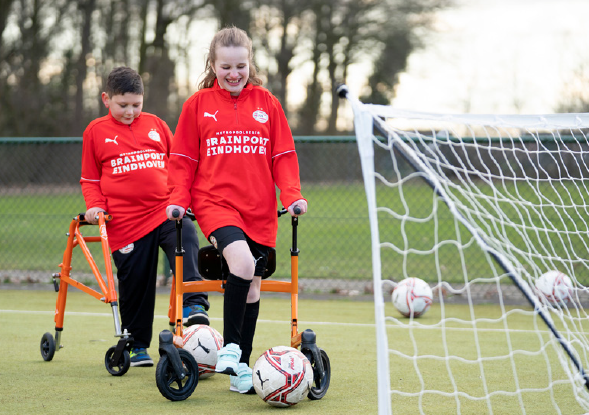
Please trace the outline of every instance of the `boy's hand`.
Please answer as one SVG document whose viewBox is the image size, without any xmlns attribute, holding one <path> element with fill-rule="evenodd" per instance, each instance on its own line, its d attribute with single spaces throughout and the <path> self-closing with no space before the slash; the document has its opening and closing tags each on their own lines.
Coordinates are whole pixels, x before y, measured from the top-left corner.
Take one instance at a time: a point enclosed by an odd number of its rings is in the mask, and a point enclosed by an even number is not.
<svg viewBox="0 0 589 415">
<path fill-rule="evenodd" d="M 177 220 L 183 218 L 185 213 L 185 209 L 183 207 L 176 205 L 168 205 L 166 209 L 166 214 L 169 220 Z M 172 213 L 176 208 L 180 213 L 179 217 L 174 217 Z"/>
<path fill-rule="evenodd" d="M 104 209 L 98 207 L 94 207 L 87 210 L 84 217 L 87 222 L 91 224 L 98 224 L 98 219 L 97 217 L 99 212 L 104 212 L 106 213 Z"/>
<path fill-rule="evenodd" d="M 288 211 L 292 217 L 297 217 L 307 212 L 307 201 L 303 199 L 299 199 L 291 204 L 288 208 Z M 300 211 L 299 213 L 295 213 L 294 210 L 295 207 L 299 207 Z"/>
</svg>

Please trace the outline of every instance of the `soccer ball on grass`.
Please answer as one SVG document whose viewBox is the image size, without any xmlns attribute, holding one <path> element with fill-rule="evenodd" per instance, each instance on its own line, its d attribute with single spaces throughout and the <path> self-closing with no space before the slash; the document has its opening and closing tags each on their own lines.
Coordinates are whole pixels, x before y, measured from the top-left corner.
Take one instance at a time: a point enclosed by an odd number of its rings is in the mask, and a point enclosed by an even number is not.
<svg viewBox="0 0 589 415">
<path fill-rule="evenodd" d="M 540 298 L 545 298 L 547 302 L 553 305 L 558 305 L 556 304 L 564 305 L 571 300 L 573 293 L 573 285 L 570 277 L 559 271 L 553 270 L 541 275 L 535 282 L 535 286 Z"/>
<path fill-rule="evenodd" d="M 273 406 L 284 407 L 295 405 L 307 396 L 313 384 L 313 369 L 305 355 L 295 348 L 284 346 L 277 346 L 267 350 L 258 358 L 253 367 L 253 383 L 255 391 L 264 401 Z"/>
<path fill-rule="evenodd" d="M 204 379 L 215 375 L 215 368 L 217 360 L 217 353 L 223 346 L 223 338 L 219 332 L 210 326 L 197 324 L 188 327 L 183 330 L 183 349 L 187 350 L 195 359 L 198 364 L 199 370 L 199 379 Z"/>
<path fill-rule="evenodd" d="M 392 294 L 392 301 L 396 309 L 405 317 L 421 317 L 430 307 L 433 300 L 433 295 L 432 290 L 428 284 L 421 279 L 412 277 L 414 278 L 407 278 L 398 283 Z"/>
</svg>

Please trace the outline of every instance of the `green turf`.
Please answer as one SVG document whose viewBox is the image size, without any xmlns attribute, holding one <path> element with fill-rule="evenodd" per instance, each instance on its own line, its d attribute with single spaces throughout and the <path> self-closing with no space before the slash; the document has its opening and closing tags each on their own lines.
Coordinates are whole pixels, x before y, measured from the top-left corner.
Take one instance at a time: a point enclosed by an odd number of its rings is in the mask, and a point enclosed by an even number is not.
<svg viewBox="0 0 589 415">
<path fill-rule="evenodd" d="M 257 397 L 228 392 L 228 377 L 217 375 L 201 381 L 192 396 L 181 402 L 170 402 L 159 393 L 155 383 L 155 368 L 132 368 L 123 377 L 112 377 L 104 368 L 104 353 L 115 343 L 111 307 L 75 290 L 69 293 L 61 349 L 50 363 L 43 361 L 39 351 L 39 342 L 44 332 L 54 333 L 53 313 L 56 297 L 53 291 L 0 290 L 0 347 L 3 353 L 0 363 L 0 413 L 66 413 L 127 412 L 151 414 L 174 413 L 268 413 L 281 410 L 270 407 Z M 316 332 L 318 345 L 328 353 L 332 371 L 331 384 L 326 396 L 318 401 L 305 400 L 287 411 L 308 414 L 372 414 L 377 412 L 374 313 L 373 303 L 360 301 L 301 299 L 299 303 L 299 329 L 311 328 Z M 477 364 L 451 361 L 447 364 L 425 356 L 417 365 L 427 388 L 448 392 L 452 390 L 447 375 L 450 366 L 458 388 L 474 395 L 484 393 Z M 290 300 L 269 295 L 263 298 L 253 356 L 257 356 L 269 347 L 289 344 Z M 408 330 L 389 323 L 387 330 L 391 349 L 411 355 L 417 341 L 420 354 L 443 355 L 440 330 Z M 400 414 L 419 414 L 420 400 L 423 413 L 435 415 L 458 412 L 456 399 L 427 393 L 419 398 L 395 394 L 392 399 L 393 412 Z M 391 358 L 391 388 L 409 393 L 421 390 L 414 364 L 393 354 Z M 540 357 L 518 356 L 516 360 L 521 387 L 543 387 L 546 362 Z M 446 342 L 451 354 L 474 360 L 471 330 L 460 330 L 460 324 L 450 322 Z M 486 383 L 494 387 L 512 387 L 514 382 L 510 363 L 490 361 L 485 364 Z M 519 347 L 535 348 L 538 339 L 526 331 L 531 329 L 528 317 L 515 314 L 508 317 L 510 328 L 523 330 L 512 334 L 512 341 Z M 523 401 L 528 414 L 557 413 L 552 404 L 550 392 L 524 394 Z M 553 399 L 564 414 L 578 414 L 582 411 L 567 385 L 556 385 Z M 480 332 L 483 355 L 505 351 L 504 333 L 492 330 Z M 495 414 L 523 413 L 518 399 L 497 394 L 492 400 Z M 168 294 L 157 296 L 154 336 L 167 327 Z M 211 295 L 211 325 L 222 332 L 222 296 Z M 485 402 L 459 398 L 461 414 L 489 413 Z M 436 325 L 440 318 L 441 308 L 435 304 L 419 321 L 426 326 Z M 482 305 L 474 308 L 477 317 L 492 319 L 498 316 L 498 306 Z M 446 305 L 447 316 L 468 316 L 467 305 Z M 148 351 L 157 363 L 157 340 Z M 482 323 L 480 329 L 494 329 L 497 323 Z M 386 303 L 386 315 L 397 315 L 390 304 Z M 556 363 L 552 368 L 556 377 L 560 375 Z"/>
<path fill-rule="evenodd" d="M 63 347 L 50 362 L 43 361 L 39 351 L 39 342 L 44 332 L 54 332 L 53 313 L 57 293 L 49 291 L 0 290 L 0 310 L 16 310 L 12 312 L 0 311 L 0 325 L 4 334 L 0 338 L 0 348 L 4 351 L 0 363 L 0 413 L 82 413 L 111 412 L 156 414 L 179 413 L 261 413 L 280 410 L 269 406 L 255 395 L 241 395 L 229 391 L 229 378 L 220 374 L 201 381 L 192 396 L 183 402 L 170 402 L 161 395 L 155 383 L 155 368 L 131 368 L 123 377 L 114 377 L 108 374 L 104 366 L 104 355 L 107 349 L 115 344 L 113 324 L 109 306 L 79 292 L 73 292 L 68 295 L 67 310 L 71 312 L 104 313 L 104 316 L 86 315 L 66 315 L 62 340 Z M 298 413 L 313 414 L 336 414 L 351 413 L 357 410 L 367 413 L 376 413 L 375 347 L 372 304 L 343 301 L 322 301 L 300 300 L 299 305 L 300 330 L 310 328 L 316 332 L 319 346 L 328 352 L 332 366 L 332 382 L 326 397 L 318 401 L 306 400 L 288 410 Z M 263 300 L 253 356 L 258 356 L 269 347 L 290 344 L 290 306 L 288 300 L 268 298 Z M 211 325 L 222 332 L 222 296 L 211 296 Z M 354 330 L 354 339 L 362 339 L 361 344 L 354 345 L 358 358 L 351 361 L 346 328 Z M 157 295 L 156 315 L 163 316 L 167 314 L 168 295 Z M 154 326 L 155 335 L 167 327 L 167 318 L 156 318 Z M 365 368 L 367 377 L 358 383 L 357 364 Z M 148 351 L 157 363 L 158 356 L 156 340 Z M 356 326 L 341 326 L 337 324 L 324 324 L 325 320 L 337 323 L 356 323 Z"/>
</svg>

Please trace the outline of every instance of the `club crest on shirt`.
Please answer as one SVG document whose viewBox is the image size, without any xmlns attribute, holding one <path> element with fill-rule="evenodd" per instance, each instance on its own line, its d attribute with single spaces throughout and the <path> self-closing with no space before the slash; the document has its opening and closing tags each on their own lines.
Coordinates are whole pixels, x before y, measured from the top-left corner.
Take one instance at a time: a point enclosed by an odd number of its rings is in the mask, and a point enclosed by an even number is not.
<svg viewBox="0 0 589 415">
<path fill-rule="evenodd" d="M 127 254 L 133 251 L 134 249 L 134 243 L 130 243 L 130 244 L 118 250 L 122 254 Z"/>
<path fill-rule="evenodd" d="M 253 118 L 257 121 L 261 123 L 266 123 L 268 120 L 268 115 L 262 110 L 257 110 L 253 112 Z"/>
<path fill-rule="evenodd" d="M 154 129 L 153 129 L 148 133 L 148 137 L 153 140 L 157 142 L 158 142 L 162 139 L 161 138 L 158 132 Z"/>
</svg>

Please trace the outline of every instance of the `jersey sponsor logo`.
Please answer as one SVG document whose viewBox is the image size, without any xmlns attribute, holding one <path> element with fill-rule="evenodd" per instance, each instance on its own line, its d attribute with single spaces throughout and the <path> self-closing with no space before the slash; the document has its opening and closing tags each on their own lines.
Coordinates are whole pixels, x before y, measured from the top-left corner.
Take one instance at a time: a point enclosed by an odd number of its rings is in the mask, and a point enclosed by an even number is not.
<svg viewBox="0 0 589 415">
<path fill-rule="evenodd" d="M 117 145 L 118 145 L 117 141 L 116 141 L 118 137 L 118 135 L 113 139 L 109 138 L 105 138 L 105 143 L 107 143 L 111 142 Z"/>
<path fill-rule="evenodd" d="M 151 149 L 146 149 L 128 153 L 121 154 L 121 157 L 111 159 L 110 163 L 113 169 L 112 174 L 122 174 L 127 172 L 149 168 L 153 168 L 166 169 L 166 162 L 165 153 L 158 153 Z"/>
<path fill-rule="evenodd" d="M 206 139 L 207 153 L 207 157 L 228 154 L 253 154 L 266 155 L 267 145 L 269 139 L 261 136 L 261 131 L 227 131 L 217 132 L 217 136 Z"/>
<path fill-rule="evenodd" d="M 130 243 L 130 244 L 118 250 L 122 254 L 128 254 L 134 250 L 134 243 Z"/>
<path fill-rule="evenodd" d="M 257 110 L 253 112 L 253 118 L 257 121 L 263 124 L 267 122 L 269 118 L 267 113 L 266 113 L 262 110 Z"/>
<path fill-rule="evenodd" d="M 212 118 L 216 121 L 217 121 L 216 116 L 218 112 L 218 110 L 213 114 L 209 113 L 205 111 L 204 113 L 204 117 L 207 118 L 207 117 Z"/>
<path fill-rule="evenodd" d="M 157 129 L 153 129 L 148 133 L 148 137 L 154 141 L 159 142 L 161 141 L 161 138 L 159 134 L 156 130 Z"/>
</svg>

